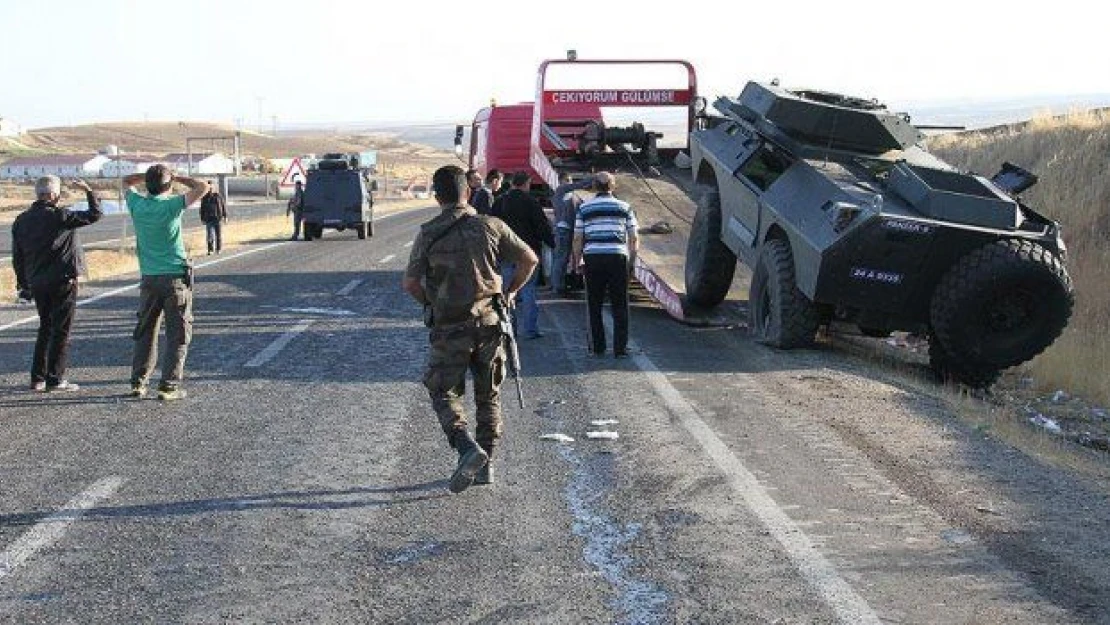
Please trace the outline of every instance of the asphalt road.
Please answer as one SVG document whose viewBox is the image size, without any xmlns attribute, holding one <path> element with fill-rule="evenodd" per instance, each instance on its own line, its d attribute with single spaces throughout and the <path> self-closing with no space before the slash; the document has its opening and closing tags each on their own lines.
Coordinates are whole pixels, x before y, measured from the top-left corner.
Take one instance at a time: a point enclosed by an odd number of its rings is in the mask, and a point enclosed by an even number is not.
<svg viewBox="0 0 1110 625">
<path fill-rule="evenodd" d="M 739 330 L 684 328 L 646 303 L 633 310 L 633 359 L 587 357 L 582 301 L 545 300 L 540 321 L 548 336 L 524 343 L 526 409 L 506 400 L 506 441 L 497 458 L 499 483 L 452 496 L 445 487 L 454 463 L 419 382 L 427 343 L 417 306 L 400 291 L 401 274 L 417 224 L 431 214 L 421 211 L 380 218 L 372 241 L 337 236 L 316 242 L 275 242 L 230 253 L 200 267 L 194 343 L 187 365 L 189 399 L 175 403 L 125 398 L 136 296 L 132 277 L 86 289 L 75 330 L 70 377 L 84 387 L 78 393 L 41 395 L 24 390 L 35 324 L 27 307 L 0 307 L 0 621 L 14 623 L 246 622 L 393 623 L 1110 623 L 1110 520 L 1105 483 L 1064 472 L 960 425 L 930 391 L 885 364 L 827 347 L 784 355 L 753 344 Z M 619 438 L 589 438 L 602 430 Z"/>
<path fill-rule="evenodd" d="M 85 246 L 102 246 L 106 244 L 117 243 L 122 239 L 133 237 L 133 230 L 127 215 L 114 214 L 106 215 L 98 222 L 80 229 L 80 239 Z M 261 202 L 245 204 L 233 204 L 228 207 L 229 218 L 234 220 L 251 219 L 273 215 L 283 215 L 285 211 L 285 202 Z M 0 264 L 10 262 L 12 243 L 9 224 L 0 233 Z M 187 230 L 203 228 L 194 206 L 187 211 L 183 223 Z"/>
</svg>

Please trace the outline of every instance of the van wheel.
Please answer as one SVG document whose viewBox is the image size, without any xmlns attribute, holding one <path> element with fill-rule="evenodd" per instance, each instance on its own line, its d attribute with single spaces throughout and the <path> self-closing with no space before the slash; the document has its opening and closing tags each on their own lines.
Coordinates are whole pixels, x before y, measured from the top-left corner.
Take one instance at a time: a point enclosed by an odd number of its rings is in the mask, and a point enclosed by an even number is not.
<svg viewBox="0 0 1110 625">
<path fill-rule="evenodd" d="M 791 251 L 787 241 L 776 239 L 765 241 L 756 265 L 749 293 L 749 312 L 751 332 L 759 342 L 781 349 L 788 349 L 808 346 L 813 343 L 820 320 L 818 308 L 797 288 Z"/>
<path fill-rule="evenodd" d="M 735 254 L 720 240 L 722 221 L 719 192 L 715 189 L 702 194 L 692 225 L 686 252 L 685 271 L 686 298 L 693 304 L 708 308 L 720 304 L 725 298 L 732 283 L 737 260 Z"/>
</svg>

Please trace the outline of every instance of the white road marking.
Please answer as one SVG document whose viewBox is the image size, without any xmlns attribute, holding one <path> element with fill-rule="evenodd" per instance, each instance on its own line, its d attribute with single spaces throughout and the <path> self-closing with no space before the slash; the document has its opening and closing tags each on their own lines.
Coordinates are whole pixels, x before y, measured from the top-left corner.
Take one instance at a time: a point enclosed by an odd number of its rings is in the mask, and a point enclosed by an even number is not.
<svg viewBox="0 0 1110 625">
<path fill-rule="evenodd" d="M 296 337 L 310 327 L 315 320 L 310 319 L 306 319 L 301 321 L 291 329 L 280 336 L 243 366 L 250 368 L 256 368 L 262 366 L 273 358 Z"/>
<path fill-rule="evenodd" d="M 58 541 L 66 532 L 71 524 L 80 518 L 91 508 L 114 494 L 125 481 L 120 477 L 108 477 L 97 482 L 65 504 L 64 508 L 38 522 L 9 546 L 0 556 L 0 581 L 10 575 L 39 551 Z"/>
<path fill-rule="evenodd" d="M 870 607 L 837 572 L 833 565 L 818 551 L 811 540 L 771 497 L 765 488 L 672 385 L 648 357 L 640 353 L 633 355 L 632 360 L 647 377 L 650 383 L 672 413 L 699 444 L 726 477 L 730 485 L 744 500 L 749 508 L 761 521 L 771 534 L 783 547 L 801 574 L 833 610 L 842 624 L 881 624 L 880 620 Z"/>
<path fill-rule="evenodd" d="M 282 241 L 217 259 L 196 265 L 197 268 L 203 268 L 264 251 L 277 247 L 289 244 L 289 241 Z M 77 306 L 85 305 L 139 288 L 139 283 L 117 288 L 77 302 Z M 39 320 L 37 315 L 0 326 L 0 332 Z"/>
<path fill-rule="evenodd" d="M 385 263 L 389 262 L 395 258 L 396 258 L 396 254 L 391 254 L 383 258 L 378 261 L 380 263 Z"/>
<path fill-rule="evenodd" d="M 337 292 L 336 291 L 336 296 L 347 296 L 351 294 L 356 288 L 362 284 L 363 280 L 361 279 L 354 279 Z"/>
</svg>

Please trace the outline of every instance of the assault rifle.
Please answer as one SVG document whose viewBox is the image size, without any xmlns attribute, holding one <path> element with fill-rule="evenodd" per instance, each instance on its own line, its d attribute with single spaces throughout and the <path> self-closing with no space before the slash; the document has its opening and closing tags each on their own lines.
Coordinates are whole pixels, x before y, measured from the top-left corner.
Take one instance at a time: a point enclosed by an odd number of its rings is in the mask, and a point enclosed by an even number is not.
<svg viewBox="0 0 1110 625">
<path fill-rule="evenodd" d="M 499 320 L 499 326 L 506 353 L 508 373 L 515 381 L 519 405 L 523 411 L 524 403 L 521 379 L 520 359 L 510 312 L 503 295 L 493 297 L 493 305 Z"/>
</svg>

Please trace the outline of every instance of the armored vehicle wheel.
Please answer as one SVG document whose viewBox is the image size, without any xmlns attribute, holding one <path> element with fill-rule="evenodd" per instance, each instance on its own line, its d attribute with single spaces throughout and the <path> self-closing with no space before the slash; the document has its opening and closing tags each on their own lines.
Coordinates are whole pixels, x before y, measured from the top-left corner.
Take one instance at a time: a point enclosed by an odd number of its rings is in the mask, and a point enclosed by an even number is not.
<svg viewBox="0 0 1110 625">
<path fill-rule="evenodd" d="M 686 252 L 685 271 L 685 282 L 687 298 L 693 304 L 705 307 L 712 307 L 722 302 L 726 296 L 733 279 L 737 258 L 720 240 L 722 218 L 719 191 L 713 190 L 702 194 L 693 222 Z"/>
<path fill-rule="evenodd" d="M 367 221 L 365 226 L 366 226 L 367 237 L 372 237 L 374 234 L 374 226 L 373 221 Z"/>
<path fill-rule="evenodd" d="M 939 381 L 943 383 L 954 381 L 960 382 L 972 388 L 987 388 L 994 384 L 1000 376 L 1001 372 L 999 368 L 958 361 L 948 354 L 935 336 L 930 338 L 929 349 L 929 358 L 930 366 Z"/>
<path fill-rule="evenodd" d="M 355 229 L 358 239 L 362 240 L 367 238 L 367 226 L 365 223 L 361 223 L 355 227 Z"/>
<path fill-rule="evenodd" d="M 1070 278 L 1058 258 L 1047 249 L 1029 241 L 1005 240 L 987 244 L 965 255 L 944 275 L 933 294 L 930 313 L 935 338 L 956 363 L 980 363 L 985 367 L 1001 370 L 1027 361 L 1047 348 L 1060 334 L 1070 318 L 1074 300 Z"/>
<path fill-rule="evenodd" d="M 792 254 L 788 243 L 783 240 L 772 239 L 765 242 L 755 269 L 749 293 L 750 328 L 757 340 L 770 346 L 785 349 L 812 345 L 819 322 L 818 309 L 796 286 Z"/>
</svg>

